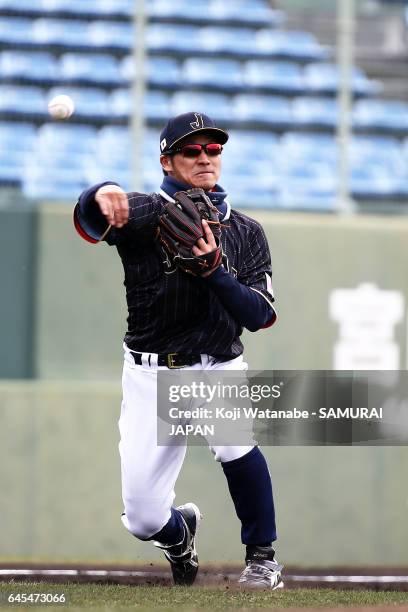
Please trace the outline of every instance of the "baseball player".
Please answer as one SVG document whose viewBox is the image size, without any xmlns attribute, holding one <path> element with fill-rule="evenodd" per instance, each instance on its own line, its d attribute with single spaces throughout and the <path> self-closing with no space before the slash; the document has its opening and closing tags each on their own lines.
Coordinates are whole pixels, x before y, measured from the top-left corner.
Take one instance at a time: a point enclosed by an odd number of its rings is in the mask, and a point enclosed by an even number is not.
<svg viewBox="0 0 408 612">
<path fill-rule="evenodd" d="M 170 119 L 160 134 L 160 158 L 164 179 L 156 194 L 125 193 L 117 183 L 111 181 L 96 185 L 81 194 L 74 210 L 74 226 L 83 238 L 94 244 L 102 240 L 116 247 L 123 264 L 128 310 L 128 328 L 124 339 L 123 398 L 119 423 L 124 526 L 138 539 L 151 541 L 162 550 L 170 563 L 175 584 L 191 585 L 199 569 L 195 540 L 201 516 L 198 507 L 191 502 L 174 508 L 174 487 L 185 457 L 186 445 L 158 446 L 156 438 L 157 412 L 157 371 L 178 368 L 201 371 L 247 370 L 240 338 L 244 327 L 253 332 L 272 325 L 276 318 L 273 304 L 271 259 L 264 231 L 258 222 L 232 208 L 219 184 L 223 146 L 228 142 L 228 134 L 203 113 L 189 112 Z M 276 540 L 275 514 L 270 474 L 264 457 L 257 445 L 237 446 L 209 446 L 216 461 L 220 461 L 241 526 L 241 539 L 246 548 L 245 567 L 239 579 L 241 586 L 282 588 L 281 565 L 277 563 L 272 543 Z"/>
</svg>

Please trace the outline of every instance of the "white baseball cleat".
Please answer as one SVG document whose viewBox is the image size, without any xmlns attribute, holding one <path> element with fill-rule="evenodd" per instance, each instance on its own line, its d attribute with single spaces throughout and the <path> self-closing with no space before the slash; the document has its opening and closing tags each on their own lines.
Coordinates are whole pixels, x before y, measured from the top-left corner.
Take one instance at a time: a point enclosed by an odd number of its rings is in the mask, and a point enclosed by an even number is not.
<svg viewBox="0 0 408 612">
<path fill-rule="evenodd" d="M 246 560 L 246 567 L 241 574 L 238 583 L 240 586 L 248 588 L 259 588 L 275 590 L 285 587 L 281 575 L 283 565 L 277 563 L 275 556 L 275 550 L 271 547 L 247 546 Z"/>
</svg>

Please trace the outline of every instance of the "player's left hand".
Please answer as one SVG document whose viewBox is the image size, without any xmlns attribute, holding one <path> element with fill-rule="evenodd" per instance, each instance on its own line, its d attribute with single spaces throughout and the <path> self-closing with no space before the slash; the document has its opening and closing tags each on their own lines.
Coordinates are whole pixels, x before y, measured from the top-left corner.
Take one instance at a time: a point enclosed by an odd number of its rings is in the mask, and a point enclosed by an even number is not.
<svg viewBox="0 0 408 612">
<path fill-rule="evenodd" d="M 192 247 L 192 251 L 195 256 L 205 255 L 203 254 L 209 253 L 217 249 L 217 246 L 214 235 L 208 222 L 203 218 L 202 223 L 204 233 L 204 237 L 197 240 L 196 245 Z M 206 277 L 213 273 L 214 269 L 202 274 L 202 277 Z"/>
</svg>

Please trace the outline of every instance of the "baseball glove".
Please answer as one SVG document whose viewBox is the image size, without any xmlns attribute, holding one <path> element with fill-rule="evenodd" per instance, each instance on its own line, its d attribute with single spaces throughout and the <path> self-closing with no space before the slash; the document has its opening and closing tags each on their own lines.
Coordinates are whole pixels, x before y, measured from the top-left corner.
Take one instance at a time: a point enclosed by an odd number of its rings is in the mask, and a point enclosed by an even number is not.
<svg viewBox="0 0 408 612">
<path fill-rule="evenodd" d="M 159 216 L 158 238 L 169 257 L 184 272 L 197 276 L 207 275 L 221 265 L 222 257 L 222 249 L 220 240 L 221 234 L 221 227 L 219 219 L 219 212 L 202 189 L 198 188 L 193 188 L 189 190 L 178 192 L 174 194 L 175 203 L 170 202 L 165 204 L 163 213 Z M 198 239 L 204 237 L 202 222 L 203 218 L 207 220 L 215 237 L 216 248 L 208 253 L 197 256 L 193 254 L 192 249 Z"/>
</svg>

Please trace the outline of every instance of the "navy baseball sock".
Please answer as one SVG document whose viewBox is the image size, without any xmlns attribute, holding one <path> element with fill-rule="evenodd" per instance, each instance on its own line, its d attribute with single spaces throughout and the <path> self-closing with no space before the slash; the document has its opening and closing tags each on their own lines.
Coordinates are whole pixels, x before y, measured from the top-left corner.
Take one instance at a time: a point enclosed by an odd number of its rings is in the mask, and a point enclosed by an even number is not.
<svg viewBox="0 0 408 612">
<path fill-rule="evenodd" d="M 161 530 L 149 538 L 149 540 L 153 540 L 167 545 L 178 544 L 183 540 L 184 534 L 184 527 L 182 517 L 180 512 L 176 509 L 172 507 L 171 510 L 171 516 L 169 520 Z"/>
<path fill-rule="evenodd" d="M 265 459 L 258 447 L 254 447 L 249 453 L 237 459 L 222 463 L 222 467 L 227 480 L 229 489 L 235 508 L 238 517 L 242 523 L 241 534 L 242 543 L 246 545 L 269 546 L 276 538 L 275 514 L 271 479 Z"/>
</svg>

